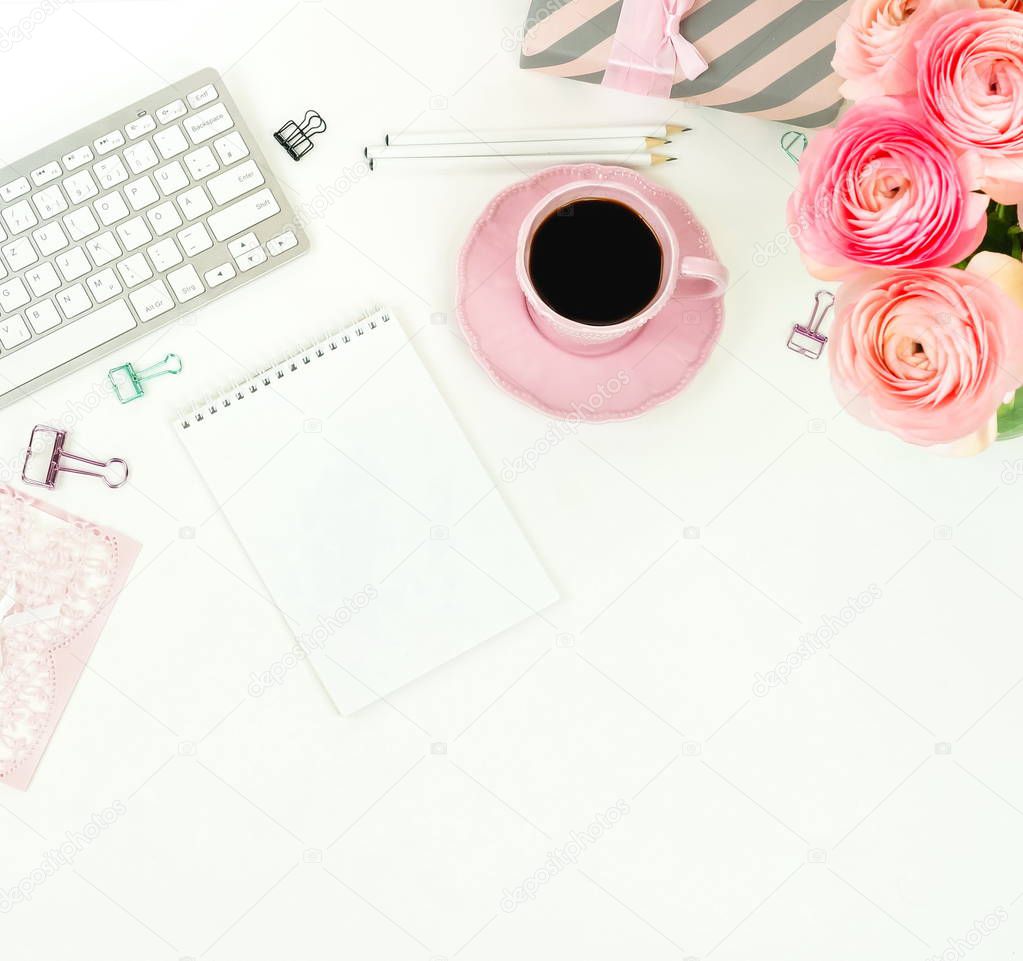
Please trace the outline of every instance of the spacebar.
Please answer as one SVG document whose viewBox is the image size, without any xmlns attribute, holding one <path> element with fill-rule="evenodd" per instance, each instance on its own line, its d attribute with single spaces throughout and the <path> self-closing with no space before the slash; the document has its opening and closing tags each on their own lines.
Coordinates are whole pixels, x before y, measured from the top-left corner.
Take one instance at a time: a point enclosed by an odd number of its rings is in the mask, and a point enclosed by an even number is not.
<svg viewBox="0 0 1023 961">
<path fill-rule="evenodd" d="M 90 314 L 79 317 L 35 342 L 9 354 L 0 355 L 0 396 L 25 385 L 38 377 L 134 328 L 137 324 L 125 301 L 119 300 Z"/>
</svg>

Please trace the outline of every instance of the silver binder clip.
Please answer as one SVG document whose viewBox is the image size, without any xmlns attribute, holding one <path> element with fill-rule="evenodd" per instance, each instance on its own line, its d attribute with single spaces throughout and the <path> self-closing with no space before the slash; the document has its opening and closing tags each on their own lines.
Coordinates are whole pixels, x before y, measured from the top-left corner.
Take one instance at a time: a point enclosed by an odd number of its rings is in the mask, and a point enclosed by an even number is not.
<svg viewBox="0 0 1023 961">
<path fill-rule="evenodd" d="M 58 472 L 64 472 L 101 478 L 111 488 L 119 488 L 128 481 L 128 467 L 125 461 L 119 458 L 113 458 L 103 462 L 82 457 L 63 450 L 67 431 L 43 425 L 36 425 L 32 432 L 22 472 L 22 479 L 26 484 L 54 489 Z M 99 472 L 61 465 L 62 458 L 101 469 Z M 114 479 L 111 479 L 111 468 L 115 468 Z"/>
<path fill-rule="evenodd" d="M 787 346 L 794 351 L 812 359 L 818 359 L 822 353 L 828 338 L 820 332 L 820 327 L 833 307 L 835 299 L 833 294 L 826 290 L 820 290 L 815 293 L 814 305 L 806 325 L 796 324 L 791 332 Z"/>
</svg>

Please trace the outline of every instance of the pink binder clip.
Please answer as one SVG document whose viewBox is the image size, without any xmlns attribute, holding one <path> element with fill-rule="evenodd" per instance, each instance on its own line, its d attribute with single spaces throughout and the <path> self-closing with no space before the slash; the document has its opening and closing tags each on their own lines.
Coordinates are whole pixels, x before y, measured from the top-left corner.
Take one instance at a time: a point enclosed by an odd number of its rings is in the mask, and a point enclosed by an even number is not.
<svg viewBox="0 0 1023 961">
<path fill-rule="evenodd" d="M 813 309 L 806 325 L 796 324 L 791 332 L 787 346 L 792 350 L 812 359 L 818 359 L 821 355 L 828 339 L 820 330 L 821 325 L 833 307 L 835 299 L 833 294 L 826 290 L 818 290 L 815 296 Z"/>
<path fill-rule="evenodd" d="M 36 425 L 32 432 L 22 472 L 22 479 L 26 484 L 53 489 L 59 472 L 99 477 L 111 488 L 119 488 L 128 481 L 128 467 L 125 461 L 119 458 L 113 458 L 104 462 L 88 459 L 63 450 L 67 431 L 43 425 Z M 61 465 L 62 458 L 102 469 L 99 472 Z M 116 468 L 115 477 L 111 479 L 111 467 Z"/>
</svg>

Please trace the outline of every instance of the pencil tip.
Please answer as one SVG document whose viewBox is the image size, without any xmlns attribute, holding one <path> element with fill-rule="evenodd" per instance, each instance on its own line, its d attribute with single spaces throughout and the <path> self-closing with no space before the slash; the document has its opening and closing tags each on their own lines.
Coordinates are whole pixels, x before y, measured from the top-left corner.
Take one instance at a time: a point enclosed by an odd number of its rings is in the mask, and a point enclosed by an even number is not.
<svg viewBox="0 0 1023 961">
<path fill-rule="evenodd" d="M 364 157 L 369 160 L 368 146 L 367 146 L 365 147 L 364 148 Z"/>
<path fill-rule="evenodd" d="M 385 134 L 384 143 L 389 146 L 390 144 L 389 138 L 389 134 Z"/>
<path fill-rule="evenodd" d="M 667 125 L 666 130 L 669 135 L 673 135 L 689 131 L 691 128 L 681 125 Z"/>
</svg>

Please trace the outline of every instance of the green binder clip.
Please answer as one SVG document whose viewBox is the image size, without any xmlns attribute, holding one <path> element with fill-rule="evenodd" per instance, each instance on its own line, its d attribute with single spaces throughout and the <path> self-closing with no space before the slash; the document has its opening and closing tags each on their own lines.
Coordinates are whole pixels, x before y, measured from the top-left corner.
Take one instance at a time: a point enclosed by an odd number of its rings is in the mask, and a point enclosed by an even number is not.
<svg viewBox="0 0 1023 961">
<path fill-rule="evenodd" d="M 808 139 L 804 133 L 794 130 L 789 130 L 782 134 L 780 140 L 780 144 L 783 151 L 794 163 L 798 164 L 802 154 L 808 144 Z"/>
<path fill-rule="evenodd" d="M 124 405 L 143 396 L 144 392 L 143 384 L 148 381 L 166 375 L 176 375 L 182 371 L 182 360 L 175 354 L 170 353 L 157 363 L 140 371 L 135 369 L 131 363 L 112 369 L 107 374 L 118 400 Z"/>
</svg>

